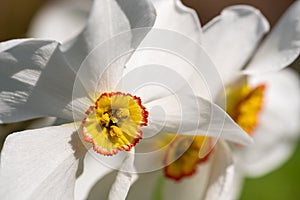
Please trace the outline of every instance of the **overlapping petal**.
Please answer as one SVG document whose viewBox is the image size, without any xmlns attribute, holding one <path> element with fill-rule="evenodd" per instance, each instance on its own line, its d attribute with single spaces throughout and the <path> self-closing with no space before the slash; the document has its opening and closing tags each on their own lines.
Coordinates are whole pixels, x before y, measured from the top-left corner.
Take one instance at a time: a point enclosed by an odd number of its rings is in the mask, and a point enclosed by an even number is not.
<svg viewBox="0 0 300 200">
<path fill-rule="evenodd" d="M 228 146 L 224 141 L 220 141 L 218 145 L 216 145 L 215 153 L 213 158 L 212 159 L 212 167 L 208 185 L 210 186 L 207 191 L 205 198 L 206 200 L 215 199 L 230 200 L 232 187 L 234 187 L 234 178 L 235 168 L 232 156 L 233 156 L 231 150 Z"/>
<path fill-rule="evenodd" d="M 73 83 L 75 79 L 75 74 L 69 66 L 59 49 L 59 42 L 33 39 L 21 39 L 0 43 L 0 68 L 1 74 L 0 105 L 0 123 L 8 123 L 46 116 L 53 116 L 60 117 L 71 120 L 72 118 L 70 103 L 72 99 L 72 95 Z"/>
<path fill-rule="evenodd" d="M 202 32 L 200 23 L 196 12 L 192 9 L 182 4 L 181 0 L 154 0 L 153 3 L 157 13 L 157 19 L 154 25 L 154 28 L 162 29 L 166 29 L 180 33 L 188 37 L 196 42 L 200 42 L 202 36 Z"/>
<path fill-rule="evenodd" d="M 110 200 L 121 200 L 125 199 L 132 183 L 134 180 L 135 174 L 131 172 L 135 171 L 134 170 L 134 149 L 131 150 L 131 151 L 125 158 L 116 177 L 116 179 L 111 188 L 109 193 L 108 198 Z"/>
<path fill-rule="evenodd" d="M 91 93 L 101 88 L 102 91 L 109 91 L 116 88 L 115 86 L 122 74 L 126 62 L 132 53 L 130 52 L 141 40 L 150 29 L 144 29 L 143 33 L 135 34 L 131 32 L 131 28 L 151 27 L 155 20 L 155 13 L 151 3 L 147 0 L 138 2 L 135 0 L 126 1 L 122 0 L 117 1 L 105 0 L 103 1 L 95 1 L 89 19 L 85 28 L 76 38 L 65 44 L 62 48 L 66 57 L 75 71 L 79 71 L 78 77 L 83 83 L 86 90 Z M 147 7 L 147 10 L 140 10 Z"/>
<path fill-rule="evenodd" d="M 299 56 L 300 52 L 300 1 L 296 0 L 292 5 L 281 18 L 272 31 L 262 43 L 244 72 L 247 74 L 255 74 L 273 71 L 277 71 L 282 69 L 286 67 L 290 64 Z"/>
<path fill-rule="evenodd" d="M 70 40 L 70 37 L 74 37 L 80 33 L 84 27 L 85 24 L 88 17 L 90 8 L 92 4 L 92 1 L 76 0 L 62 0 L 58 1 L 51 1 L 46 3 L 43 7 L 39 9 L 35 16 L 32 20 L 27 33 L 28 37 L 38 38 L 49 39 L 57 41 L 62 43 Z"/>
<path fill-rule="evenodd" d="M 156 0 L 153 2 L 157 15 L 155 23 L 152 29 L 145 38 L 137 50 L 126 65 L 125 74 L 138 67 L 143 67 L 143 71 L 150 71 L 151 66 L 158 65 L 168 67 L 172 70 L 177 71 L 184 77 L 191 80 L 190 76 L 196 71 L 191 68 L 192 63 L 198 65 L 207 65 L 207 58 L 200 60 L 204 57 L 199 45 L 201 41 L 202 33 L 201 27 L 196 12 L 192 9 L 184 6 L 180 0 L 166 0 L 162 1 Z M 164 91 L 157 87 L 154 91 L 158 96 L 165 96 Z M 196 88 L 203 88 L 203 82 L 201 83 L 194 83 L 190 85 Z M 144 78 L 144 74 L 138 74 L 136 73 L 134 78 L 139 79 Z M 152 94 L 146 92 L 145 95 Z M 197 64 L 195 63 L 198 58 Z M 204 92 L 207 97 L 206 91 Z M 152 75 L 151 78 L 155 78 Z M 177 84 L 181 84 L 179 81 Z M 146 101 L 148 100 L 146 96 Z"/>
<path fill-rule="evenodd" d="M 13 134 L 8 137 L 6 141 L 1 156 L 0 193 L 1 199 L 50 199 L 57 198 L 72 199 L 74 194 L 74 186 L 79 159 L 80 159 L 85 151 L 74 127 L 71 123 L 70 125 L 59 126 L 25 131 Z"/>
<path fill-rule="evenodd" d="M 102 75 L 110 62 L 117 54 L 120 51 L 129 51 L 131 42 L 130 25 L 127 18 L 116 1 L 105 0 L 103 1 L 94 1 L 94 5 L 91 12 L 85 28 L 77 37 L 62 46 L 62 48 L 68 61 L 75 72 L 79 71 L 78 76 L 79 80 L 83 82 L 85 88 L 88 92 L 93 93 L 96 91 L 98 84 L 104 90 L 109 90 L 113 89 L 113 85 L 119 80 L 115 80 L 121 76 L 125 60 L 123 59 L 113 64 L 113 67 L 109 68 L 104 75 Z M 106 41 L 123 32 L 129 33 L 120 39 L 118 38 L 105 43 Z M 100 52 L 96 55 L 92 54 L 88 59 L 87 57 L 94 49 L 101 44 Z M 83 65 L 81 71 L 80 69 L 82 62 L 87 58 L 87 59 Z"/>
<path fill-rule="evenodd" d="M 260 11 L 250 6 L 238 5 L 229 7 L 223 10 L 221 14 L 206 25 L 204 27 L 203 34 L 204 40 L 203 38 L 204 47 L 216 65 L 226 85 L 232 80 L 233 75 L 236 75 L 241 68 L 246 64 L 265 33 L 269 30 L 269 25 L 265 17 L 260 12 Z"/>
<path fill-rule="evenodd" d="M 113 170 L 112 168 L 107 166 L 100 162 L 95 158 L 93 157 L 91 153 L 87 153 L 85 156 L 84 161 L 84 166 L 82 174 L 76 179 L 74 194 L 74 198 L 79 200 L 84 199 L 86 199 L 89 195 L 90 191 L 94 185 L 98 181 L 103 178 L 108 174 L 112 172 Z M 107 191 L 105 195 L 108 195 L 108 191 Z"/>
<path fill-rule="evenodd" d="M 194 135 L 202 135 L 211 136 L 216 138 L 220 138 L 243 144 L 248 144 L 252 142 L 252 140 L 220 107 L 200 97 L 190 96 L 177 94 L 177 96 L 168 96 L 146 104 L 145 106 L 149 109 L 150 115 L 150 125 L 142 128 L 145 135 L 154 135 L 153 132 L 158 131 L 170 133 L 174 133 Z M 158 105 L 162 108 L 160 109 L 154 108 Z"/>
<path fill-rule="evenodd" d="M 123 0 L 117 0 L 118 4 L 125 14 L 129 21 L 131 26 L 131 29 L 142 28 L 147 28 L 152 27 L 155 21 L 156 17 L 156 12 L 151 0 L 142 0 L 144 1 L 136 0 L 129 0 L 131 1 Z"/>
</svg>

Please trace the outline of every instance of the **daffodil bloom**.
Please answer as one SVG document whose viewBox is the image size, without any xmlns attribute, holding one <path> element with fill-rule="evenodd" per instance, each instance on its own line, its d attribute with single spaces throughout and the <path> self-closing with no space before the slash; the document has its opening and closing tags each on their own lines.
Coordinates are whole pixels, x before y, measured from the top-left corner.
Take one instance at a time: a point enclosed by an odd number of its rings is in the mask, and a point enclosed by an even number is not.
<svg viewBox="0 0 300 200">
<path fill-rule="evenodd" d="M 111 161 L 118 160 L 121 167 L 108 195 L 108 199 L 124 199 L 133 180 L 134 146 L 141 151 L 145 148 L 141 138 L 158 132 L 162 135 L 170 134 L 206 135 L 210 137 L 221 138 L 244 144 L 251 142 L 251 138 L 220 108 L 196 93 L 186 90 L 190 85 L 174 79 L 175 85 L 172 93 L 163 92 L 152 85 L 138 85 L 139 81 L 148 78 L 151 82 L 161 78 L 168 81 L 172 74 L 167 74 L 163 67 L 145 68 L 133 65 L 138 54 L 132 52 L 150 29 L 131 30 L 137 28 L 151 27 L 155 19 L 155 11 L 150 1 L 132 0 L 121 1 L 107 0 L 96 0 L 86 26 L 80 34 L 65 44 L 50 40 L 30 39 L 21 39 L 0 43 L 1 92 L 0 97 L 1 108 L 0 123 L 10 123 L 38 117 L 51 116 L 62 118 L 71 123 L 63 125 L 23 131 L 10 135 L 6 140 L 1 157 L 0 199 L 73 199 L 75 180 L 80 171 L 78 165 L 86 153 L 84 145 L 103 160 Z M 228 147 L 221 142 L 215 149 L 208 164 L 211 176 L 206 181 L 207 187 L 214 186 L 207 191 L 210 198 L 217 189 L 221 192 L 224 188 L 215 183 L 228 170 L 232 173 L 232 164 Z M 200 55 L 191 55 L 200 58 L 198 62 L 209 69 L 215 68 L 203 51 Z M 188 77 L 196 74 L 188 73 L 185 67 L 176 67 L 176 73 Z M 166 113 L 165 119 L 156 109 L 157 105 Z M 173 42 L 163 37 L 167 45 Z M 137 167 L 146 163 L 139 163 L 137 158 Z M 176 99 L 180 99 L 180 105 L 176 104 Z M 195 49 L 193 42 L 189 48 Z M 123 73 L 126 64 L 127 73 Z M 120 152 L 131 151 L 121 155 Z M 83 137 L 83 144 L 79 137 Z M 136 145 L 138 141 L 142 145 Z"/>
<path fill-rule="evenodd" d="M 292 153 L 297 140 L 300 127 L 298 123 L 299 119 L 300 100 L 299 99 L 299 77 L 291 70 L 277 71 L 286 67 L 290 64 L 298 57 L 300 52 L 299 23 L 300 17 L 299 13 L 300 9 L 300 1 L 296 1 L 286 12 L 268 35 L 262 40 L 265 33 L 269 31 L 269 26 L 267 20 L 261 15 L 259 11 L 250 7 L 240 6 L 236 6 L 225 9 L 219 17 L 217 17 L 205 26 L 203 32 L 203 43 L 209 54 L 219 70 L 222 77 L 225 83 L 227 95 L 227 104 L 226 108 L 224 107 L 237 123 L 254 138 L 255 143 L 247 147 L 241 147 L 233 146 L 237 156 L 237 161 L 240 173 L 250 176 L 261 176 L 275 169 L 287 160 Z M 229 49 L 227 44 L 231 44 Z M 224 34 L 219 35 L 220 31 Z"/>
</svg>

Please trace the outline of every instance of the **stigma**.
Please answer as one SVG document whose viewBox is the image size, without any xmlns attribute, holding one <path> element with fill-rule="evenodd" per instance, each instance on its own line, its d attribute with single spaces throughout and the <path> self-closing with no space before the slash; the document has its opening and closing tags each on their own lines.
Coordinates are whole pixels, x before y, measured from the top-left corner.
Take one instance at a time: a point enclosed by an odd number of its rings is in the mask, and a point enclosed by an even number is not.
<svg viewBox="0 0 300 200">
<path fill-rule="evenodd" d="M 116 154 L 119 150 L 124 151 L 128 151 L 137 144 L 142 137 L 142 132 L 140 127 L 147 126 L 148 120 L 148 114 L 139 97 L 119 92 L 113 92 L 109 93 L 103 93 L 99 96 L 94 105 L 89 107 L 85 114 L 86 114 L 85 118 L 82 121 L 82 132 L 85 141 L 91 143 L 93 146 L 93 150 L 98 153 L 103 155 L 110 156 Z"/>
</svg>

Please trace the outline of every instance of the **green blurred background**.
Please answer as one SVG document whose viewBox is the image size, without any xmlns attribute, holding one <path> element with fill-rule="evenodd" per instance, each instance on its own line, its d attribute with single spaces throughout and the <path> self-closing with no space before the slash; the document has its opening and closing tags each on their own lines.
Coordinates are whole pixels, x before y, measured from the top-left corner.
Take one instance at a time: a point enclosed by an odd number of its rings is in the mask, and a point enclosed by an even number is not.
<svg viewBox="0 0 300 200">
<path fill-rule="evenodd" d="M 241 200 L 265 199 L 280 200 L 285 199 L 292 200 L 296 200 L 300 199 L 300 143 L 299 141 L 297 149 L 294 153 L 293 157 L 283 166 L 279 169 L 264 177 L 256 179 L 247 179 L 245 182 L 244 189 L 242 193 Z M 15 38 L 26 37 L 26 32 L 31 20 L 39 9 L 48 1 L 54 1 L 52 0 L 0 0 L 0 41 L 2 41 Z M 257 0 L 207 0 L 182 0 L 185 4 L 197 10 L 203 24 L 205 23 L 215 16 L 226 6 L 238 3 L 249 4 L 259 8 L 273 25 L 287 8 L 295 0 L 263 0 L 265 1 Z M 291 66 L 299 71 L 300 71 L 300 58 Z"/>
<path fill-rule="evenodd" d="M 253 179 L 247 179 L 245 183 L 243 192 L 242 193 L 241 200 L 254 200 L 252 199 L 262 200 L 260 199 L 267 200 L 299 200 L 300 198 L 300 143 L 299 141 L 297 149 L 294 153 L 293 157 L 283 166 L 279 169 L 261 178 Z"/>
</svg>

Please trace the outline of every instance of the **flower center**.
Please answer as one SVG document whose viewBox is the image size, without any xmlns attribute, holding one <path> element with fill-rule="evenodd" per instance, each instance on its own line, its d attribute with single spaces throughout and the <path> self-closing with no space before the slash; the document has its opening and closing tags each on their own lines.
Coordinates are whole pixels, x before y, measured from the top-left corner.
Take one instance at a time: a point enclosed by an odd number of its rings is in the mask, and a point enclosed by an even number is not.
<svg viewBox="0 0 300 200">
<path fill-rule="evenodd" d="M 102 93 L 96 101 L 94 106 L 90 106 L 86 113 L 86 117 L 82 121 L 82 130 L 85 141 L 93 144 L 93 149 L 98 153 L 105 155 L 115 155 L 119 150 L 128 151 L 142 138 L 142 132 L 139 127 L 148 125 L 147 124 L 148 113 L 145 107 L 141 103 L 141 98 L 120 92 L 113 92 L 111 93 Z"/>
<path fill-rule="evenodd" d="M 251 89 L 246 80 L 241 86 L 234 88 L 229 88 L 227 92 L 227 113 L 232 117 L 234 121 L 238 124 L 250 135 L 252 135 L 254 130 L 257 126 L 259 120 L 258 119 L 260 112 L 262 108 L 265 89 L 266 88 L 264 84 L 259 85 L 256 87 Z"/>
<path fill-rule="evenodd" d="M 177 136 L 171 143 L 168 148 L 164 160 L 165 165 L 164 172 L 165 176 L 171 179 L 178 181 L 184 177 L 193 175 L 196 171 L 197 165 L 204 162 L 208 159 L 211 148 L 211 142 L 209 137 L 201 136 Z"/>
</svg>

